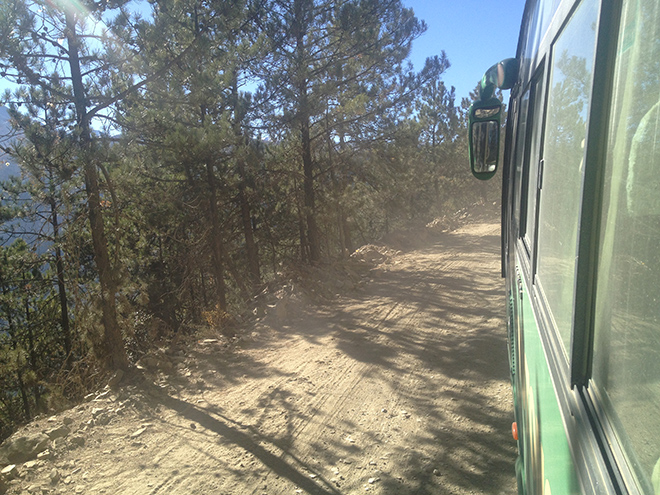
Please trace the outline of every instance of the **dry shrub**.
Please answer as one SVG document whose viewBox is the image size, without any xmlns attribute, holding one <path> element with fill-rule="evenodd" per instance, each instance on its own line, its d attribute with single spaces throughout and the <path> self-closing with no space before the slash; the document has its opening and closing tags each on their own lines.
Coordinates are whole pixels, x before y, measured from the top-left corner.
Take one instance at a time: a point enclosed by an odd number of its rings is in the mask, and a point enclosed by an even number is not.
<svg viewBox="0 0 660 495">
<path fill-rule="evenodd" d="M 87 394 L 100 388 L 106 377 L 102 370 L 101 364 L 91 352 L 72 360 L 70 368 L 63 367 L 48 383 L 46 403 L 48 410 L 55 412 L 63 410 L 69 407 L 73 404 L 79 403 Z"/>
<path fill-rule="evenodd" d="M 217 330 L 224 336 L 228 338 L 231 338 L 235 336 L 235 329 L 237 324 L 236 320 L 232 315 L 221 309 L 217 306 L 212 310 L 202 312 L 202 316 L 210 328 Z"/>
</svg>

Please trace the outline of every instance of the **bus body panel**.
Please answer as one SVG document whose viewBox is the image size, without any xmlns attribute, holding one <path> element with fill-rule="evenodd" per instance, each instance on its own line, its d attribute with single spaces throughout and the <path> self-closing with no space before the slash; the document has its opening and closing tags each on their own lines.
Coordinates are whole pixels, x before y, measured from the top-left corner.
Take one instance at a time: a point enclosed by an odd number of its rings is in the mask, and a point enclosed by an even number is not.
<svg viewBox="0 0 660 495">
<path fill-rule="evenodd" d="M 516 305 L 518 314 L 509 315 L 514 323 L 513 344 L 516 354 L 515 360 L 519 365 L 515 375 L 514 400 L 516 404 L 516 414 L 519 436 L 521 458 L 524 469 L 523 493 L 529 494 L 544 493 L 556 493 L 570 495 L 583 493 L 579 482 L 566 432 L 563 415 L 560 410 L 553 380 L 549 370 L 549 365 L 532 302 L 531 292 L 524 277 L 518 277 L 516 291 L 520 303 Z M 520 264 L 516 262 L 516 271 L 519 275 L 522 270 Z"/>
</svg>

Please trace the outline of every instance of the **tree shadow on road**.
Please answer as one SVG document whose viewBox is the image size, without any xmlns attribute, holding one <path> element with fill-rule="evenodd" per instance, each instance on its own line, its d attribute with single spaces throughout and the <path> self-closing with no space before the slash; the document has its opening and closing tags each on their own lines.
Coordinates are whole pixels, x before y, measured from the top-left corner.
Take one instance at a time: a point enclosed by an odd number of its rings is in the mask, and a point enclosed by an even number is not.
<svg viewBox="0 0 660 495">
<path fill-rule="evenodd" d="M 371 280 L 363 289 L 344 295 L 338 303 L 312 308 L 284 326 L 274 327 L 272 346 L 290 346 L 301 340 L 310 348 L 325 348 L 328 362 L 311 363 L 311 367 L 327 367 L 333 359 L 346 365 L 346 370 L 332 371 L 352 375 L 355 385 L 382 387 L 382 397 L 396 397 L 395 403 L 388 405 L 361 403 L 353 396 L 352 415 L 337 415 L 324 404 L 305 394 L 318 385 L 301 382 L 304 377 L 247 354 L 218 369 L 219 381 L 227 371 L 229 383 L 239 382 L 241 377 L 261 379 L 273 378 L 273 385 L 241 409 L 204 408 L 162 393 L 158 400 L 164 406 L 256 457 L 271 472 L 293 483 L 306 493 L 333 494 L 363 492 L 361 484 L 369 466 L 341 486 L 308 458 L 311 451 L 323 467 L 337 465 L 340 459 L 353 460 L 352 466 L 374 457 L 374 489 L 383 494 L 501 493 L 515 490 L 515 444 L 508 433 L 513 415 L 510 397 L 503 283 L 499 276 L 499 237 L 447 234 L 436 240 L 433 246 L 404 254 L 401 259 L 373 271 Z M 300 431 L 311 418 L 320 426 L 307 445 L 301 445 Z M 360 414 L 377 414 L 381 409 L 387 412 L 367 426 L 360 426 Z M 279 411 L 285 419 L 271 420 L 269 428 L 261 429 L 257 426 L 268 421 L 272 411 Z M 360 434 L 357 445 L 346 440 L 346 431 Z M 411 418 L 402 417 L 398 409 L 407 409 Z M 368 400 L 380 400 L 372 394 Z"/>
<path fill-rule="evenodd" d="M 215 411 L 210 411 L 181 399 L 171 396 L 157 389 L 152 389 L 149 394 L 161 405 L 175 412 L 187 420 L 199 425 L 207 430 L 251 454 L 276 475 L 284 478 L 292 482 L 306 493 L 322 495 L 337 495 L 341 493 L 319 474 L 314 473 L 314 469 L 288 451 L 282 455 L 277 455 L 262 446 L 259 442 L 267 442 L 275 446 L 269 439 L 255 431 L 251 426 L 237 423 Z M 314 480 L 309 476 L 315 474 Z"/>
</svg>

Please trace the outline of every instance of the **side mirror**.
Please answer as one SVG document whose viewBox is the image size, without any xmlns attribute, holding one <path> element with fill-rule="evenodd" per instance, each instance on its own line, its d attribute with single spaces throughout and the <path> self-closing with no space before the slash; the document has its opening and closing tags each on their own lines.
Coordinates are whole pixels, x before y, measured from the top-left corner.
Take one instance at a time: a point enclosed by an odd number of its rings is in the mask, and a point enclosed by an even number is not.
<svg viewBox="0 0 660 495">
<path fill-rule="evenodd" d="M 500 129 L 502 106 L 499 100 L 494 97 L 485 102 L 479 101 L 472 105 L 469 112 L 469 125 L 468 146 L 470 162 L 472 173 L 477 179 L 486 180 L 494 176 L 497 170 L 499 154 Z"/>
<path fill-rule="evenodd" d="M 511 89 L 515 84 L 517 79 L 519 66 L 517 59 L 511 58 L 502 61 L 488 69 L 483 77 L 479 87 L 479 99 L 472 104 L 469 111 L 469 118 L 468 123 L 469 127 L 468 146 L 471 169 L 474 176 L 479 179 L 486 180 L 494 176 L 497 170 L 499 154 L 500 131 L 502 108 L 501 102 L 493 96 L 496 89 Z"/>
</svg>

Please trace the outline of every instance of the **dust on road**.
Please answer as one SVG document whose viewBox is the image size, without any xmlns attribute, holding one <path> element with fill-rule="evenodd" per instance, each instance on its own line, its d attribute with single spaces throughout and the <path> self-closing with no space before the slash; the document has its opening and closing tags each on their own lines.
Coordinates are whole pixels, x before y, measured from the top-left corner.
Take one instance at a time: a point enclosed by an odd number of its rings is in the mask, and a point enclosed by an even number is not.
<svg viewBox="0 0 660 495">
<path fill-rule="evenodd" d="M 266 318 L 237 349 L 216 348 L 210 343 L 186 354 L 166 387 L 135 385 L 50 419 L 51 424 L 65 418 L 84 440 L 84 446 L 71 446 L 66 438 L 27 468 L 19 466 L 22 478 L 12 483 L 10 493 L 34 488 L 34 493 L 137 494 L 360 494 L 494 494 L 515 493 L 515 446 L 509 430 L 513 418 L 506 346 L 504 284 L 499 275 L 499 225 L 488 222 L 469 225 L 431 240 L 422 248 L 396 254 L 369 272 L 361 288 L 338 296 L 335 301 L 279 320 Z"/>
</svg>

